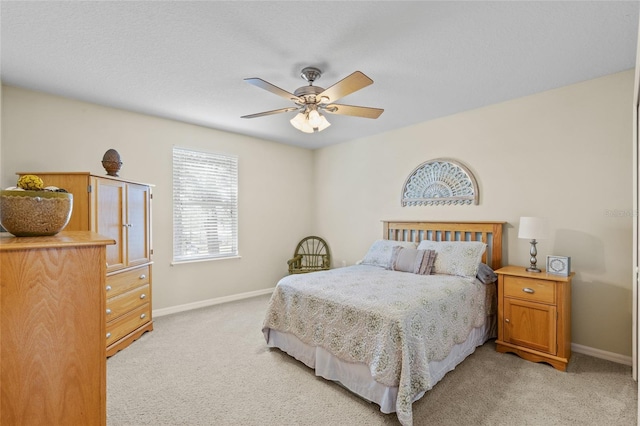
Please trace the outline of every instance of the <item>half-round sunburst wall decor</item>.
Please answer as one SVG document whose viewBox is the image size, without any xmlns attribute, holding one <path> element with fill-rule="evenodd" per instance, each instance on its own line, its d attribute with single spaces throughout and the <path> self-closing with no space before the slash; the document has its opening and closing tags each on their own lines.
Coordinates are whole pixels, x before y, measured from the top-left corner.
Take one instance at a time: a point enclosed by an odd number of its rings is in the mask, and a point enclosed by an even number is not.
<svg viewBox="0 0 640 426">
<path fill-rule="evenodd" d="M 477 184 L 474 176 L 465 166 L 458 162 L 448 159 L 435 159 L 426 162 L 417 167 L 406 180 L 402 192 L 402 206 L 441 205 L 470 205 L 479 203 L 479 194 Z"/>
</svg>

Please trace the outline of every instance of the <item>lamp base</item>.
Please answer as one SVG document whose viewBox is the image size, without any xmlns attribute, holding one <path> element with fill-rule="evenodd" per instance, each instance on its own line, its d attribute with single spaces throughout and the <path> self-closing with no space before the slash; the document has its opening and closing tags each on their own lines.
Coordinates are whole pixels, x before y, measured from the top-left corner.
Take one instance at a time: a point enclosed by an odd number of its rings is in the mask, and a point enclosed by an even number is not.
<svg viewBox="0 0 640 426">
<path fill-rule="evenodd" d="M 537 241 L 533 238 L 530 243 L 531 244 L 530 249 L 530 265 L 526 270 L 526 271 L 534 273 L 540 273 L 541 271 L 537 266 L 537 261 L 536 257 L 537 255 L 537 251 L 536 247 Z"/>
</svg>

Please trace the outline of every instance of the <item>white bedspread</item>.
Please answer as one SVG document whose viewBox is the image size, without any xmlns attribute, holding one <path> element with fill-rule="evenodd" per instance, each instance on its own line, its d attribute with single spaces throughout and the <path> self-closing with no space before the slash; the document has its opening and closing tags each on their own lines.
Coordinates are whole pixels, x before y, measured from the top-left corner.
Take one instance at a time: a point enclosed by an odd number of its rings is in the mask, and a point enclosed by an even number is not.
<svg viewBox="0 0 640 426">
<path fill-rule="evenodd" d="M 375 266 L 358 265 L 321 272 L 287 276 L 278 283 L 271 299 L 263 326 L 266 340 L 270 329 L 290 333 L 309 345 L 320 346 L 344 361 L 367 364 L 373 378 L 384 385 L 398 387 L 396 410 L 398 418 L 403 425 L 412 425 L 412 403 L 417 395 L 428 390 L 435 384 L 430 375 L 427 364 L 431 361 L 444 359 L 455 344 L 463 342 L 473 328 L 483 325 L 491 307 L 485 295 L 484 284 L 474 279 L 442 275 L 420 275 L 386 270 Z"/>
</svg>

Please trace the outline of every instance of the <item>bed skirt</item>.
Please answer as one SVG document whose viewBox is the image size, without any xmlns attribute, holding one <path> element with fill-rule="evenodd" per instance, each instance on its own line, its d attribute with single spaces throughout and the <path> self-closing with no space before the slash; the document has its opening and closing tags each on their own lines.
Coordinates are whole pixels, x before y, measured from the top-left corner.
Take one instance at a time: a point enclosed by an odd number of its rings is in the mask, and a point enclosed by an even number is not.
<svg viewBox="0 0 640 426">
<path fill-rule="evenodd" d="M 339 382 L 343 386 L 355 394 L 380 406 L 380 411 L 387 414 L 396 412 L 396 400 L 398 392 L 398 387 L 389 387 L 375 381 L 372 377 L 368 366 L 364 364 L 347 362 L 336 357 L 322 347 L 317 347 L 306 344 L 290 333 L 286 333 L 267 328 L 264 332 L 268 346 L 278 348 L 315 370 L 315 374 L 328 380 Z M 448 356 L 440 361 L 433 361 L 429 363 L 429 369 L 434 385 L 443 378 L 446 373 L 452 370 L 476 349 L 488 340 L 497 336 L 496 315 L 491 315 L 483 326 L 473 329 L 466 341 L 454 346 Z M 414 402 L 423 397 L 425 391 L 414 397 Z"/>
</svg>

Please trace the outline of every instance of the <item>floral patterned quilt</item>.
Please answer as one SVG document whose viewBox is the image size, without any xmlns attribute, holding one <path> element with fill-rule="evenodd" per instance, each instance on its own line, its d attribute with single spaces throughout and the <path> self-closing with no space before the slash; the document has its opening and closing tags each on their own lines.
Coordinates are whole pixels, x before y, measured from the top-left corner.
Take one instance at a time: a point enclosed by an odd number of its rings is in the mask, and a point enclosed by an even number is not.
<svg viewBox="0 0 640 426">
<path fill-rule="evenodd" d="M 271 298 L 263 326 L 263 331 L 268 341 L 268 329 L 291 333 L 309 345 L 320 346 L 345 361 L 363 363 L 368 366 L 374 380 L 385 385 L 398 387 L 396 410 L 398 418 L 404 426 L 412 425 L 412 401 L 420 392 L 429 390 L 434 385 L 427 366 L 430 361 L 444 359 L 455 344 L 465 341 L 471 330 L 484 324 L 486 316 L 491 310 L 491 302 L 486 296 L 485 285 L 474 279 L 445 275 L 421 275 L 387 270 L 376 266 L 359 265 L 320 272 L 287 276 L 278 283 Z"/>
</svg>

